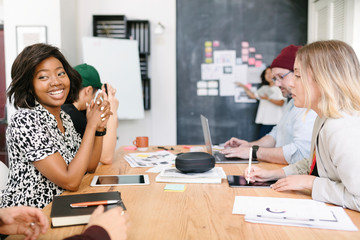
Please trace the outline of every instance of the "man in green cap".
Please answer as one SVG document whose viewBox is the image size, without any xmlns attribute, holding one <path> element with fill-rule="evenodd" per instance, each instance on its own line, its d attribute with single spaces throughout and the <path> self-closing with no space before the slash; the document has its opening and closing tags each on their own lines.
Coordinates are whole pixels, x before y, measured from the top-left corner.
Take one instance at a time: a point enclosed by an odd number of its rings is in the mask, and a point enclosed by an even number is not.
<svg viewBox="0 0 360 240">
<path fill-rule="evenodd" d="M 79 92 L 79 96 L 77 100 L 71 104 L 65 104 L 62 106 L 62 110 L 69 114 L 73 122 L 75 128 L 82 138 L 84 134 L 87 122 L 86 117 L 86 113 L 87 105 L 91 103 L 96 97 L 99 90 L 105 94 L 105 86 L 101 83 L 98 71 L 92 66 L 85 63 L 74 67 L 74 69 L 78 71 L 82 78 L 82 87 Z M 100 160 L 103 164 L 111 164 L 115 150 L 116 144 L 116 131 L 118 122 L 117 115 L 118 101 L 115 96 L 116 90 L 112 88 L 109 84 L 106 84 L 107 88 L 107 99 L 110 103 L 111 110 L 113 113 L 108 120 L 107 127 L 104 132 L 97 132 L 96 137 L 103 137 L 103 148 Z"/>
</svg>

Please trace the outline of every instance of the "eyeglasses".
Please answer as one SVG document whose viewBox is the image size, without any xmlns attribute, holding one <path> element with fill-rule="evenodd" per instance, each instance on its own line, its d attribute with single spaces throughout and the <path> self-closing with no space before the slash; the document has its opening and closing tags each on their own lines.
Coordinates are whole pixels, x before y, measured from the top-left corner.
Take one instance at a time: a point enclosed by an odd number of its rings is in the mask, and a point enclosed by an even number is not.
<svg viewBox="0 0 360 240">
<path fill-rule="evenodd" d="M 290 70 L 290 71 L 284 74 L 279 77 L 276 77 L 272 78 L 272 81 L 275 83 L 277 81 L 281 82 L 287 75 L 293 72 L 293 71 Z"/>
</svg>

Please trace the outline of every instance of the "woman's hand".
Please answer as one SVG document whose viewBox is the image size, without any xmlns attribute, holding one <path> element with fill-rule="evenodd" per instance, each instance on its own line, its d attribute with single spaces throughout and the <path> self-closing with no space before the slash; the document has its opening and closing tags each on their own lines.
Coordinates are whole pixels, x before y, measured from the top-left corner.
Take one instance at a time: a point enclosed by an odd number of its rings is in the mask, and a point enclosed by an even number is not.
<svg viewBox="0 0 360 240">
<path fill-rule="evenodd" d="M 263 169 L 259 167 L 255 166 L 251 166 L 250 173 L 249 172 L 247 167 L 244 171 L 244 175 L 245 179 L 249 179 L 251 183 L 252 182 L 264 182 L 285 177 L 285 174 L 283 170 L 282 169 L 270 170 Z"/>
<path fill-rule="evenodd" d="M 245 88 L 246 87 L 243 83 L 239 82 L 235 82 L 236 85 L 240 87 Z"/>
<path fill-rule="evenodd" d="M 291 175 L 284 178 L 280 179 L 274 184 L 270 187 L 273 189 L 277 191 L 297 190 L 303 190 L 305 189 L 312 190 L 313 186 L 313 183 L 316 177 L 312 175 Z"/>
<path fill-rule="evenodd" d="M 110 104 L 105 93 L 101 92 L 93 102 L 87 106 L 87 111 L 86 115 L 87 119 L 87 125 L 95 127 L 96 130 L 100 130 L 101 131 L 105 128 L 106 124 L 109 119 L 109 117 L 113 114 L 110 109 Z"/>
<path fill-rule="evenodd" d="M 44 234 L 47 230 L 49 225 L 47 217 L 44 215 L 40 209 L 30 207 L 22 206 L 17 207 L 12 207 L 0 209 L 0 232 L 3 234 L 15 235 L 16 234 L 25 235 L 25 240 L 32 240 L 36 239 L 40 234 Z"/>
<path fill-rule="evenodd" d="M 113 112 L 116 112 L 118 108 L 119 102 L 117 98 L 115 97 L 116 91 L 116 89 L 111 86 L 111 85 L 107 83 L 107 89 L 108 93 L 107 95 L 107 99 L 110 103 L 111 109 Z M 105 88 L 103 84 L 102 90 L 105 94 Z"/>
</svg>

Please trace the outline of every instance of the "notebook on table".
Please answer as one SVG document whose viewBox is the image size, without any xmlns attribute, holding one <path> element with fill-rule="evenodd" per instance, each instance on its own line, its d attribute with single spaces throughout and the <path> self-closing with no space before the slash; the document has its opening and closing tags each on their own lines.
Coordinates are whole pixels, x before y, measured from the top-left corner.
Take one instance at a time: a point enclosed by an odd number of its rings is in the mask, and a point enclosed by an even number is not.
<svg viewBox="0 0 360 240">
<path fill-rule="evenodd" d="M 103 192 L 82 194 L 62 195 L 54 197 L 51 209 L 51 213 L 50 215 L 51 219 L 52 227 L 60 227 L 76 225 L 87 224 L 93 211 L 98 207 L 94 206 L 75 208 L 73 208 L 69 205 L 72 204 L 82 202 L 87 202 L 107 200 L 118 200 L 118 203 L 104 206 L 106 211 L 117 206 L 121 206 L 125 210 L 127 210 L 121 198 L 121 193 L 117 191 L 111 192 Z"/>
<path fill-rule="evenodd" d="M 249 163 L 249 159 L 247 158 L 225 157 L 225 155 L 217 151 L 213 151 L 211 138 L 209 126 L 208 119 L 202 115 L 201 116 L 201 121 L 204 137 L 206 149 L 207 152 L 215 157 L 216 164 L 217 163 L 243 163 L 247 164 Z M 256 160 L 252 160 L 252 163 L 258 163 L 258 161 Z"/>
</svg>

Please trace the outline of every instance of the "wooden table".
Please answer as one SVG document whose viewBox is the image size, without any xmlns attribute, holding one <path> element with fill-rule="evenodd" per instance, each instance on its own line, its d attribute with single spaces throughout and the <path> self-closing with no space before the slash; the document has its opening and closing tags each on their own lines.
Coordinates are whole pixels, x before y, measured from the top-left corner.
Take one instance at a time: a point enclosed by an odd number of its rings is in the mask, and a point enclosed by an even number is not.
<svg viewBox="0 0 360 240">
<path fill-rule="evenodd" d="M 276 239 L 314 239 L 318 240 L 341 239 L 360 239 L 360 231 L 355 232 L 272 225 L 245 222 L 243 215 L 234 215 L 232 212 L 235 196 L 257 196 L 310 199 L 309 193 L 294 191 L 278 193 L 271 189 L 253 188 L 229 188 L 226 179 L 220 184 L 186 184 L 186 192 L 164 192 L 164 188 L 167 183 L 159 183 L 155 182 L 156 173 L 148 173 L 150 180 L 150 185 L 144 186 L 98 187 L 90 187 L 89 185 L 94 174 L 86 174 L 77 193 L 86 193 L 119 190 L 127 208 L 131 225 L 128 231 L 128 239 L 137 239 L 141 240 L 148 239 L 164 240 L 175 239 Z M 143 174 L 149 168 L 131 168 L 123 158 L 128 153 L 133 151 L 125 151 L 121 147 L 116 153 L 113 164 L 99 166 L 95 174 L 99 175 L 126 174 Z M 42 235 L 39 239 L 59 239 L 82 232 L 86 226 L 74 226 L 68 227 L 49 229 L 46 235 Z M 221 164 L 226 174 L 241 174 L 247 166 L 246 164 Z M 345 209 L 356 226 L 360 229 L 360 212 Z M 262 163 L 257 166 L 269 169 L 278 168 L 282 165 Z M 51 203 L 43 209 L 45 215 L 50 216 Z M 176 146 L 173 153 L 177 153 L 187 151 L 181 146 Z M 18 236 L 12 236 L 7 239 L 23 239 Z M 156 147 L 150 147 L 148 151 L 155 151 Z M 63 194 L 74 194 L 69 191 Z"/>
</svg>

